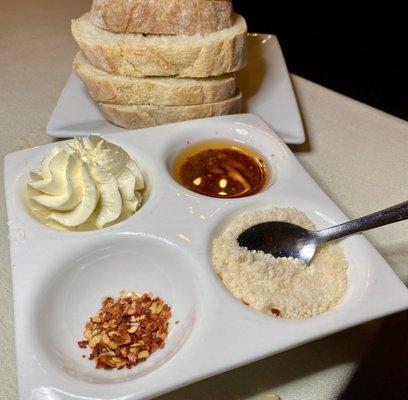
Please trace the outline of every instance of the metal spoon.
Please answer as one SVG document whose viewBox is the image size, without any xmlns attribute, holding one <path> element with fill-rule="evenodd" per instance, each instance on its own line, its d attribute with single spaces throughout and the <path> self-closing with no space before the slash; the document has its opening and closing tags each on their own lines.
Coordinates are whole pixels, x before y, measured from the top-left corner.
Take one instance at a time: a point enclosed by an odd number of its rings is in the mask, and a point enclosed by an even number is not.
<svg viewBox="0 0 408 400">
<path fill-rule="evenodd" d="M 393 223 L 403 220 L 408 219 L 408 201 L 402 203 L 355 220 L 351 221 L 316 232 L 307 230 L 297 225 L 289 223 L 276 221 L 263 223 L 256 225 L 243 232 L 237 239 L 240 246 L 248 248 L 250 250 L 260 250 L 266 253 L 269 253 L 275 257 L 291 257 L 303 260 L 309 265 L 318 247 L 323 243 L 335 240 L 357 233 Z"/>
</svg>

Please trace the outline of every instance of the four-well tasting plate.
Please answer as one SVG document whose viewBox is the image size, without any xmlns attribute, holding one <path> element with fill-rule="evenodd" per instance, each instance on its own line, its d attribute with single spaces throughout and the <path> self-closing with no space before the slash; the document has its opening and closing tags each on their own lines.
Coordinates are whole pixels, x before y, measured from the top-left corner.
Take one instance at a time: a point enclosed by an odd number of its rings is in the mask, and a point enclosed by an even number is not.
<svg viewBox="0 0 408 400">
<path fill-rule="evenodd" d="M 361 234 L 339 242 L 349 261 L 349 289 L 343 301 L 336 308 L 317 317 L 305 320 L 286 320 L 259 313 L 246 306 L 227 291 L 214 273 L 210 260 L 211 243 L 216 234 L 231 216 L 248 209 L 278 206 L 293 206 L 303 211 L 321 228 L 345 221 L 346 217 L 308 175 L 281 139 L 258 116 L 243 114 L 181 123 L 143 130 L 106 135 L 106 139 L 123 147 L 143 170 L 147 186 L 144 206 L 135 215 L 123 222 L 108 228 L 91 232 L 60 232 L 39 224 L 27 211 L 26 186 L 29 171 L 37 168 L 52 144 L 10 154 L 5 159 L 5 183 L 10 237 L 19 392 L 20 399 L 148 399 L 176 388 L 384 315 L 408 308 L 408 291 L 386 262 Z M 164 349 L 156 352 L 145 362 L 130 370 L 113 371 L 95 370 L 95 363 L 81 357 L 85 352 L 78 347 L 86 321 L 99 307 L 102 298 L 107 295 L 117 295 L 121 289 L 138 292 L 151 291 L 172 306 L 174 313 L 170 327 L 170 335 Z M 202 141 L 219 139 L 243 143 L 259 152 L 272 172 L 271 180 L 264 191 L 252 197 L 230 200 L 210 198 L 193 193 L 182 187 L 172 178 L 171 165 L 177 154 L 190 144 Z"/>
</svg>

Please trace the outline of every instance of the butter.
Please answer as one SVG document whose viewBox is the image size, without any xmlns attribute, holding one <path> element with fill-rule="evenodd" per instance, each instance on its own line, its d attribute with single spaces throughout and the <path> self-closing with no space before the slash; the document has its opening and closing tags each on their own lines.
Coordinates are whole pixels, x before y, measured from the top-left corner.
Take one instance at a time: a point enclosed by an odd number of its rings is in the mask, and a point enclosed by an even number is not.
<svg viewBox="0 0 408 400">
<path fill-rule="evenodd" d="M 57 144 L 52 149 L 43 159 L 40 169 L 30 172 L 30 180 L 27 185 L 30 207 L 33 214 L 43 223 L 54 228 L 65 230 L 86 230 L 99 229 L 121 221 L 134 214 L 141 205 L 142 197 L 141 192 L 144 188 L 144 183 L 142 175 L 137 165 L 122 148 L 99 137 L 91 135 L 87 139 L 77 138 L 72 142 Z"/>
</svg>

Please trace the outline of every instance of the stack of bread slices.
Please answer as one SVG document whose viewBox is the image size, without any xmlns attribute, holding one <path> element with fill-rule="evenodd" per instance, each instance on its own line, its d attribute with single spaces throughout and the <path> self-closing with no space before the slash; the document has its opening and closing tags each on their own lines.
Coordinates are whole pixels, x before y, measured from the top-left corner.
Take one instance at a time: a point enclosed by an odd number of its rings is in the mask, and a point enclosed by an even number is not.
<svg viewBox="0 0 408 400">
<path fill-rule="evenodd" d="M 128 129 L 134 129 L 193 119 L 240 112 L 242 96 L 236 85 L 233 73 L 246 66 L 246 43 L 247 27 L 244 18 L 233 13 L 231 0 L 94 0 L 91 11 L 72 21 L 72 33 L 81 50 L 76 56 L 73 65 L 74 70 L 87 87 L 91 97 L 96 101 L 107 119 L 115 124 Z"/>
</svg>

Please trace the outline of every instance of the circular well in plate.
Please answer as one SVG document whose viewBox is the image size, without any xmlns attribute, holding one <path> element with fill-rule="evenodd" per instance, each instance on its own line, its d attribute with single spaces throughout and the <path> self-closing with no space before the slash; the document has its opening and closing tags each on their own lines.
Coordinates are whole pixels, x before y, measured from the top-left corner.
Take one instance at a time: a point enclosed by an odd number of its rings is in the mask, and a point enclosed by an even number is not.
<svg viewBox="0 0 408 400">
<path fill-rule="evenodd" d="M 105 226 L 101 229 L 81 230 L 77 231 L 73 230 L 61 230 L 50 227 L 41 222 L 39 218 L 33 214 L 30 208 L 27 190 L 27 184 L 29 180 L 29 172 L 36 169 L 41 165 L 41 161 L 50 149 L 27 160 L 26 166 L 17 177 L 15 184 L 15 200 L 13 206 L 15 209 L 15 213 L 24 225 L 31 229 L 48 235 L 63 234 L 67 235 L 74 234 L 94 234 L 103 230 L 118 226 L 133 218 L 139 218 L 151 204 L 158 191 L 157 182 L 158 173 L 155 162 L 146 154 L 138 149 L 131 149 L 131 151 L 124 146 L 123 147 L 137 164 L 141 171 L 144 181 L 145 187 L 142 192 L 142 205 L 135 213 L 122 221 Z"/>
<path fill-rule="evenodd" d="M 176 169 L 180 167 L 181 165 L 179 161 L 186 156 L 190 156 L 209 149 L 235 148 L 250 156 L 252 158 L 260 160 L 266 173 L 266 179 L 261 189 L 247 196 L 237 196 L 235 199 L 250 197 L 263 192 L 270 188 L 276 180 L 277 174 L 274 167 L 272 167 L 267 157 L 259 150 L 250 145 L 237 140 L 219 138 L 214 139 L 199 140 L 192 142 L 184 142 L 183 145 L 173 146 L 168 152 L 166 158 L 168 171 L 174 181 L 179 185 L 183 187 L 191 193 L 202 195 L 197 192 L 194 192 L 182 185 L 177 177 Z M 235 197 L 229 197 L 223 198 L 219 197 L 218 199 L 224 199 L 233 200 Z"/>
<path fill-rule="evenodd" d="M 361 242 L 361 238 L 357 237 L 352 237 L 344 239 L 337 244 L 343 251 L 348 263 L 347 273 L 347 287 L 343 296 L 335 306 L 323 312 L 312 317 L 302 319 L 298 318 L 288 319 L 279 317 L 279 321 L 297 322 L 306 323 L 309 321 L 325 318 L 335 317 L 335 315 L 349 312 L 355 303 L 359 302 L 366 290 L 369 277 L 369 262 L 364 258 L 365 254 L 360 250 Z M 317 207 L 312 203 L 307 200 L 294 196 L 285 196 L 272 203 L 263 201 L 256 203 L 252 202 L 240 207 L 225 215 L 218 225 L 212 230 L 208 247 L 209 264 L 213 273 L 216 275 L 216 271 L 213 264 L 212 257 L 214 239 L 219 237 L 240 215 L 245 214 L 252 211 L 271 210 L 275 208 L 284 208 L 293 207 L 305 214 L 316 227 L 317 230 L 336 224 L 335 217 L 329 217 L 332 213 L 324 207 Z M 247 307 L 240 299 L 236 297 L 224 283 L 222 279 L 218 279 L 218 283 L 222 286 L 226 294 L 244 307 Z M 270 318 L 266 313 L 250 308 L 260 315 Z"/>
<path fill-rule="evenodd" d="M 36 310 L 36 324 L 37 334 L 48 362 L 63 368 L 68 373 L 82 380 L 99 383 L 110 383 L 127 381 L 144 375 L 154 370 L 167 361 L 178 351 L 190 334 L 196 319 L 197 293 L 191 257 L 182 250 L 160 238 L 154 238 L 142 235 L 124 234 L 117 239 L 94 248 L 72 262 L 62 266 L 61 271 L 44 290 Z M 103 371 L 95 368 L 95 362 L 81 356 L 90 354 L 90 349 L 80 350 L 76 342 L 84 340 L 83 333 L 85 325 L 101 306 L 103 298 L 107 296 L 118 297 L 120 290 L 132 291 L 139 294 L 150 292 L 155 296 L 162 298 L 172 309 L 173 315 L 170 321 L 169 334 L 164 348 L 156 351 L 144 362 L 131 369 Z"/>
</svg>

